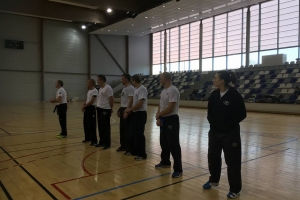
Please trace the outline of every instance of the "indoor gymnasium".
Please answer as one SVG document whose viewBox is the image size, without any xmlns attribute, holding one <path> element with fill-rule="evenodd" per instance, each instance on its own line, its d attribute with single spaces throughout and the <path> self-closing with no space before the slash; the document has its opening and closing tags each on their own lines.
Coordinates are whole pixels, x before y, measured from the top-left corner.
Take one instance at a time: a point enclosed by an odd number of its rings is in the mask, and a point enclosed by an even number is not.
<svg viewBox="0 0 300 200">
<path fill-rule="evenodd" d="M 63 200 L 67 199 L 136 200 L 221 200 L 230 199 L 253 200 L 300 200 L 300 45 L 299 0 L 96 0 L 8 0 L 0 3 L 0 133 L 0 200 Z"/>
</svg>

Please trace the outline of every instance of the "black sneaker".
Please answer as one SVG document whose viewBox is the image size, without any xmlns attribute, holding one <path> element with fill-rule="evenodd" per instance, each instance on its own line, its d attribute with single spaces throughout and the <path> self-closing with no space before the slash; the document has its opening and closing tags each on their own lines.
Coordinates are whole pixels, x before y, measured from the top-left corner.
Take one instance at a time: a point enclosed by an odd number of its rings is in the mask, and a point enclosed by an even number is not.
<svg viewBox="0 0 300 200">
<path fill-rule="evenodd" d="M 126 151 L 125 150 L 125 148 L 119 147 L 119 148 L 115 150 L 118 152 Z"/>
<path fill-rule="evenodd" d="M 109 149 L 111 147 L 105 146 L 104 145 L 103 150 Z"/>
<path fill-rule="evenodd" d="M 128 156 L 132 156 L 133 155 L 129 152 L 125 152 L 124 155 Z"/>
<path fill-rule="evenodd" d="M 137 161 L 141 161 L 147 159 L 142 157 L 136 156 L 138 157 L 133 158 Z"/>
<path fill-rule="evenodd" d="M 95 147 L 104 147 L 104 145 L 102 144 L 95 144 Z"/>
<path fill-rule="evenodd" d="M 83 140 L 82 143 L 86 143 L 91 142 L 90 140 Z"/>
<path fill-rule="evenodd" d="M 95 146 L 97 144 L 95 143 L 90 143 L 90 146 Z"/>
<path fill-rule="evenodd" d="M 170 165 L 165 165 L 161 163 L 160 163 L 156 165 L 155 164 L 155 168 L 169 168 L 172 166 Z"/>
<path fill-rule="evenodd" d="M 180 178 L 178 177 L 182 176 L 182 172 L 174 172 L 172 175 L 173 178 Z"/>
</svg>

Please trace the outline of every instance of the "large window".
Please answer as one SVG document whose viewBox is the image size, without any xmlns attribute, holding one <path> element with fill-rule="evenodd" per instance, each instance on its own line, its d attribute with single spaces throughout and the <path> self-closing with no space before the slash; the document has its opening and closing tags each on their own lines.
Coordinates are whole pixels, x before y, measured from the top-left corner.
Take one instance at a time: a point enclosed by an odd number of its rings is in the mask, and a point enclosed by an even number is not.
<svg viewBox="0 0 300 200">
<path fill-rule="evenodd" d="M 208 18 L 202 19 L 202 29 L 200 29 L 200 21 L 198 21 L 166 30 L 166 51 L 167 71 L 199 70 L 205 71 L 228 69 L 236 69 L 243 65 L 251 65 L 262 64 L 262 57 L 266 55 L 281 54 L 286 54 L 288 63 L 299 57 L 299 0 L 273 0 L 250 6 L 250 9 L 246 8 L 239 9 L 223 14 Z M 165 31 L 161 31 L 153 34 L 153 73 L 158 73 L 163 70 L 165 58 L 164 50 Z M 250 41 L 248 45 L 246 44 L 248 13 L 249 15 Z M 249 44 L 249 63 L 246 63 L 246 48 Z M 200 49 L 202 49 L 202 53 L 200 56 Z"/>
</svg>

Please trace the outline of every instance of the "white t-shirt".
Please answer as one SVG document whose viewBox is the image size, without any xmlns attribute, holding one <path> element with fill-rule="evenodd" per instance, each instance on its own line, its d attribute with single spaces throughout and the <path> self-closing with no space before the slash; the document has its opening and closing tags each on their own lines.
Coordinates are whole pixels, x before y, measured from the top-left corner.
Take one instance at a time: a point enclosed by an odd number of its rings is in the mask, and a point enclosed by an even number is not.
<svg viewBox="0 0 300 200">
<path fill-rule="evenodd" d="M 163 89 L 160 95 L 160 112 L 167 108 L 168 104 L 171 102 L 176 102 L 176 104 L 172 112 L 167 115 L 164 116 L 167 116 L 174 115 L 178 114 L 179 103 L 180 99 L 180 94 L 178 90 L 175 86 L 171 85 L 169 88 Z"/>
<path fill-rule="evenodd" d="M 228 90 L 229 89 L 226 90 L 223 92 L 220 91 L 220 98 L 221 98 L 225 95 Z"/>
<path fill-rule="evenodd" d="M 144 99 L 144 103 L 143 104 L 138 110 L 134 110 L 133 112 L 142 111 L 146 111 L 147 109 L 147 97 L 148 95 L 147 88 L 145 88 L 142 84 L 140 87 L 135 89 L 133 99 L 133 106 L 135 106 L 138 102 L 139 100 Z"/>
<path fill-rule="evenodd" d="M 98 95 L 98 91 L 95 87 L 94 89 L 90 90 L 87 92 L 87 96 L 86 103 L 90 102 L 92 98 L 92 97 L 96 97 L 96 99 Z M 95 106 L 97 105 L 97 100 L 95 100 L 92 105 Z"/>
<path fill-rule="evenodd" d="M 63 104 L 67 103 L 67 94 L 64 88 L 62 87 L 58 89 L 56 93 L 56 100 L 60 95 L 61 99 L 60 102 L 57 102 L 57 105 Z"/>
<path fill-rule="evenodd" d="M 132 85 L 128 85 L 130 86 L 125 87 L 122 89 L 121 98 L 121 107 L 128 107 L 129 99 L 129 97 L 133 97 L 135 89 Z"/>
<path fill-rule="evenodd" d="M 101 86 L 98 93 L 97 103 L 97 107 L 104 109 L 111 109 L 111 107 L 109 103 L 109 97 L 113 96 L 113 91 L 111 87 L 107 84 L 102 88 Z"/>
</svg>

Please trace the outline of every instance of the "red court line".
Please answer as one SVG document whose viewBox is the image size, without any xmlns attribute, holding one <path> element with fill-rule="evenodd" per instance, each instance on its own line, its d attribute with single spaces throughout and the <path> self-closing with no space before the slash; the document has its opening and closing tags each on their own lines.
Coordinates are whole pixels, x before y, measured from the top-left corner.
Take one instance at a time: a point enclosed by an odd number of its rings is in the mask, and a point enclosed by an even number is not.
<svg viewBox="0 0 300 200">
<path fill-rule="evenodd" d="M 29 163 L 36 161 L 37 160 L 33 160 L 31 161 L 26 162 Z"/>
<path fill-rule="evenodd" d="M 101 172 L 94 174 L 84 176 L 80 177 L 67 180 L 59 182 L 53 183 L 54 184 L 59 184 L 69 182 L 71 181 L 80 179 L 85 178 L 92 176 L 103 174 L 111 172 L 120 170 L 136 166 L 141 165 L 146 163 L 140 163 L 138 164 L 132 165 L 119 168 L 106 171 Z"/>
<path fill-rule="evenodd" d="M 59 188 L 54 184 L 51 184 L 55 189 L 67 199 L 68 199 L 68 200 L 72 198 L 70 197 Z"/>
<path fill-rule="evenodd" d="M 75 178 L 59 182 L 53 183 L 51 185 L 68 200 L 71 199 L 67 194 L 60 189 L 59 188 L 57 185 L 58 184 L 69 182 L 71 181 L 80 179 L 93 176 L 101 174 L 103 174 L 111 172 L 120 170 L 136 166 L 141 165 L 146 163 L 138 163 L 140 164 L 130 165 L 132 166 L 127 166 L 120 168 L 112 170 L 104 171 L 105 172 L 100 172 L 96 174 L 92 174 L 90 175 L 84 176 L 77 178 Z M 95 153 L 94 151 L 93 153 Z"/>
<path fill-rule="evenodd" d="M 8 169 L 8 167 L 6 168 L 0 169 L 0 171 Z"/>
<path fill-rule="evenodd" d="M 92 175 L 90 172 L 89 173 L 84 164 L 84 163 L 87 158 L 91 155 L 95 153 L 101 149 L 98 150 L 93 152 L 89 154 L 84 157 L 81 163 L 82 168 L 86 174 L 87 172 L 88 175 Z"/>
<path fill-rule="evenodd" d="M 70 147 L 72 147 L 77 146 L 82 144 L 76 144 L 78 145 L 69 146 L 56 149 L 49 150 L 36 153 L 22 156 L 14 158 L 8 160 L 0 161 L 0 163 L 11 160 L 15 160 L 16 159 L 30 156 L 39 154 L 52 151 L 63 149 Z"/>
</svg>

